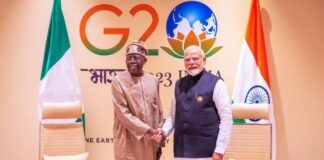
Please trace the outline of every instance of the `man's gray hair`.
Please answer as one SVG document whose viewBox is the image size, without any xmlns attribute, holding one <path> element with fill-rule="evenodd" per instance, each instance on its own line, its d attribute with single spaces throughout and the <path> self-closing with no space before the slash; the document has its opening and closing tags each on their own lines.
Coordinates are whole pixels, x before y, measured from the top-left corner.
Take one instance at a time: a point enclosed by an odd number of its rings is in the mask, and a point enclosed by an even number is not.
<svg viewBox="0 0 324 160">
<path fill-rule="evenodd" d="M 205 57 L 204 51 L 201 49 L 202 48 L 196 45 L 190 45 L 192 46 L 188 46 L 184 51 L 184 57 L 186 55 L 188 51 L 192 49 L 196 49 L 200 51 L 199 52 L 203 58 L 204 57 Z"/>
</svg>

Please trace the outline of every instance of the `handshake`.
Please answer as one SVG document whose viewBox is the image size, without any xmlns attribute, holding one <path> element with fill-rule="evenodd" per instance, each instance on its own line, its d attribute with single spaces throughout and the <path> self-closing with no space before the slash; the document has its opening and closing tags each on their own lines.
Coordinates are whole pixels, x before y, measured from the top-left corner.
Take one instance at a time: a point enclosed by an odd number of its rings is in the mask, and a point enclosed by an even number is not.
<svg viewBox="0 0 324 160">
<path fill-rule="evenodd" d="M 148 132 L 150 136 L 151 140 L 155 141 L 157 144 L 162 144 L 165 140 L 167 135 L 166 134 L 161 128 L 156 129 L 150 128 L 148 131 Z"/>
</svg>

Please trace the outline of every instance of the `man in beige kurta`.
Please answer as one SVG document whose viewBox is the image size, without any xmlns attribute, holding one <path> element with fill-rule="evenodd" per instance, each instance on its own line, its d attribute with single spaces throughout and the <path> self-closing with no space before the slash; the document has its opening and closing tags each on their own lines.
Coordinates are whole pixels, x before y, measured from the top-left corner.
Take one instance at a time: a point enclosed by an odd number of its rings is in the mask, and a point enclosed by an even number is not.
<svg viewBox="0 0 324 160">
<path fill-rule="evenodd" d="M 114 137 L 114 148 L 115 160 L 156 160 L 156 153 L 159 146 L 150 137 L 159 133 L 156 129 L 163 126 L 163 115 L 160 100 L 158 82 L 153 75 L 146 73 L 142 70 L 143 66 L 146 62 L 147 51 L 143 43 L 136 42 L 127 47 L 127 55 L 126 60 L 127 70 L 119 73 L 112 82 L 112 90 L 114 110 L 114 127 L 113 131 Z"/>
</svg>

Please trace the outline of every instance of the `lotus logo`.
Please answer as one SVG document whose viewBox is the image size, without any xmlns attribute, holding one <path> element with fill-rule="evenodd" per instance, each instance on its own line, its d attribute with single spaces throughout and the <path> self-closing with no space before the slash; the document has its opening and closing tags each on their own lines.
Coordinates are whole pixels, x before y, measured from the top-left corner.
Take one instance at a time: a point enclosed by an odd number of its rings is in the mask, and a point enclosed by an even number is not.
<svg viewBox="0 0 324 160">
<path fill-rule="evenodd" d="M 166 26 L 168 38 L 167 39 L 172 49 L 161 45 L 161 47 L 165 52 L 172 56 L 180 59 L 184 57 L 184 51 L 188 46 L 195 45 L 200 46 L 204 52 L 206 57 L 210 57 L 219 51 L 223 47 L 221 46 L 212 48 L 216 40 L 217 28 L 217 20 L 215 15 L 209 7 L 202 3 L 194 1 L 188 1 L 180 4 L 173 9 L 169 16 L 167 20 L 167 26 Z"/>
</svg>

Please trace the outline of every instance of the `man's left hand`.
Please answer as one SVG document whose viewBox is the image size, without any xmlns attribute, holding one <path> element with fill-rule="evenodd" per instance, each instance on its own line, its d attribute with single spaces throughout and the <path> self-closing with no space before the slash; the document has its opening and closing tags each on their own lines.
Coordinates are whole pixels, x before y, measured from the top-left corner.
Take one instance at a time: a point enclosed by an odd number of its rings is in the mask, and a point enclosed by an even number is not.
<svg viewBox="0 0 324 160">
<path fill-rule="evenodd" d="M 214 151 L 212 158 L 212 160 L 223 160 L 223 154 L 222 154 L 215 152 Z"/>
</svg>

